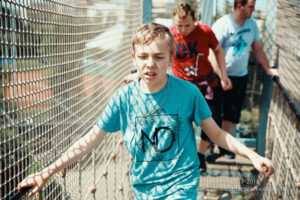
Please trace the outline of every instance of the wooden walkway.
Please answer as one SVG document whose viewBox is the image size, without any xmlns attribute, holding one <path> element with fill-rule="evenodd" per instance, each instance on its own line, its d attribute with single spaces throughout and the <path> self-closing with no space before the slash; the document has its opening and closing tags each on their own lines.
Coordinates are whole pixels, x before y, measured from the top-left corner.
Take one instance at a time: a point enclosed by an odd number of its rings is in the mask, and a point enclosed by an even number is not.
<svg viewBox="0 0 300 200">
<path fill-rule="evenodd" d="M 223 156 L 219 158 L 213 163 L 207 163 L 207 173 L 200 176 L 200 182 L 198 190 L 198 200 L 203 199 L 207 200 L 220 199 L 224 200 L 227 199 L 232 199 L 240 195 L 247 195 L 251 197 L 242 199 L 254 199 L 250 196 L 255 196 L 247 193 L 249 192 L 252 185 L 255 185 L 257 172 L 250 161 L 248 159 L 238 156 L 234 159 L 230 159 Z"/>
</svg>

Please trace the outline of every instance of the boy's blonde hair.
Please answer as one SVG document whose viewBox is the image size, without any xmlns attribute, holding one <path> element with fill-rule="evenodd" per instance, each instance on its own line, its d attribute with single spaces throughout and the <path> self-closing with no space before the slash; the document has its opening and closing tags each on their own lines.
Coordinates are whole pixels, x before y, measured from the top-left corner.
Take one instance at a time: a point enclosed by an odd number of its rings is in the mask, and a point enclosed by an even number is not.
<svg viewBox="0 0 300 200">
<path fill-rule="evenodd" d="M 186 3 L 183 3 L 179 5 L 178 6 L 174 11 L 173 15 L 174 17 L 176 16 L 180 19 L 184 19 L 188 17 L 189 15 L 193 18 L 191 19 L 195 19 L 195 10 L 191 7 L 192 6 Z"/>
<path fill-rule="evenodd" d="M 174 52 L 174 40 L 173 35 L 172 35 L 167 27 L 163 25 L 155 23 L 148 23 L 150 24 L 145 24 L 138 28 L 135 33 L 132 40 L 132 50 L 134 54 L 135 52 L 135 46 L 138 45 L 147 45 L 149 44 L 156 39 L 165 40 L 167 41 L 169 46 L 170 50 L 169 52 L 171 57 L 173 56 Z"/>
</svg>

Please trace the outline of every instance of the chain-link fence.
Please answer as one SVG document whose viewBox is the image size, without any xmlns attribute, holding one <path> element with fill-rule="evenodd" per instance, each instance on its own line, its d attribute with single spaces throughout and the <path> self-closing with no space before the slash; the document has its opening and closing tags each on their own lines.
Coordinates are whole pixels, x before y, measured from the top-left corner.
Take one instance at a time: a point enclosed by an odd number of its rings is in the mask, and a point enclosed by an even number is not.
<svg viewBox="0 0 300 200">
<path fill-rule="evenodd" d="M 300 63 L 300 1 L 299 0 L 269 0 L 268 3 L 269 4 L 267 12 L 267 21 L 266 34 L 264 40 L 265 41 L 264 45 L 269 59 L 272 60 L 272 64 L 278 67 L 279 72 L 282 85 L 286 88 L 289 93 L 292 94 L 292 101 L 295 102 L 298 107 L 300 107 L 300 87 L 299 85 Z"/>
<path fill-rule="evenodd" d="M 132 69 L 131 52 L 131 39 L 133 31 L 142 23 L 143 7 L 143 1 L 139 0 L 118 1 L 82 0 L 55 0 L 51 1 L 37 0 L 1 0 L 1 46 L 0 51 L 1 109 L 1 164 L 0 168 L 1 186 L 0 195 L 2 200 L 13 196 L 19 181 L 29 174 L 40 170 L 53 160 L 56 156 L 61 154 L 71 144 L 89 130 L 96 121 L 104 106 L 112 94 L 122 83 L 122 78 Z M 119 134 L 115 134 L 106 139 L 91 153 L 68 168 L 62 177 L 56 176 L 47 183 L 42 192 L 42 199 L 129 199 L 131 195 L 128 178 L 128 174 L 131 161 L 127 152 L 124 147 Z"/>
<path fill-rule="evenodd" d="M 281 84 L 279 83 L 274 90 L 269 115 L 266 139 L 267 141 L 266 156 L 271 158 L 275 169 L 275 173 L 268 181 L 260 179 L 258 186 L 258 191 L 260 191 L 259 199 L 287 199 L 296 200 L 300 198 L 300 146 L 300 125 L 299 127 L 300 114 L 295 105 L 291 100 L 291 97 Z"/>
<path fill-rule="evenodd" d="M 258 187 L 259 195 L 259 199 L 291 199 L 296 200 L 300 198 L 300 136 L 300 126 L 299 128 L 300 112 L 299 108 L 300 102 L 299 74 L 300 72 L 300 22 L 299 18 L 300 8 L 300 1 L 280 0 L 269 0 L 268 4 L 266 30 L 264 40 L 264 45 L 266 53 L 272 64 L 278 68 L 280 77 L 280 81 L 273 90 L 273 95 L 271 101 L 266 138 L 266 156 L 272 159 L 276 172 L 270 179 L 266 180 L 260 179 Z"/>
<path fill-rule="evenodd" d="M 0 192 L 1 199 L 6 199 L 12 196 L 19 181 L 32 172 L 38 171 L 44 167 L 89 129 L 97 119 L 107 101 L 114 91 L 122 84 L 121 78 L 131 70 L 130 47 L 132 33 L 142 22 L 143 0 L 74 0 L 47 1 L 41 0 L 1 0 L 0 39 L 1 43 L 0 54 L 1 135 Z M 300 103 L 299 75 L 300 49 L 299 22 L 300 4 L 298 0 L 268 0 L 266 20 L 266 30 L 263 39 L 265 50 L 271 63 L 279 68 L 281 87 L 274 92 L 269 118 L 267 134 L 267 155 L 272 159 L 277 172 L 261 189 L 263 199 L 299 199 L 299 154 L 300 142 L 298 110 Z M 131 199 L 131 193 L 128 179 L 130 159 L 118 134 L 113 134 L 103 141 L 95 150 L 49 181 L 42 191 L 42 199 Z M 256 101 L 261 93 L 261 82 L 256 81 L 259 74 L 253 73 L 248 89 L 248 105 Z M 154 6 L 157 12 L 164 6 Z M 173 5 L 171 1 L 163 0 L 169 5 Z"/>
</svg>

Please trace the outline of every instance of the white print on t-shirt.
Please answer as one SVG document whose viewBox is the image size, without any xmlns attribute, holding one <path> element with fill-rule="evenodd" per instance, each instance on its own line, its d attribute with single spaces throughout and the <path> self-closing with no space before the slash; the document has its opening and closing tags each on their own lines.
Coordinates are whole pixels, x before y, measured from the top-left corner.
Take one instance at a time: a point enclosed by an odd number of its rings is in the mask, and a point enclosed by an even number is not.
<svg viewBox="0 0 300 200">
<path fill-rule="evenodd" d="M 190 67 L 187 67 L 183 70 L 186 72 L 187 76 L 196 76 L 198 71 L 198 68 L 193 66 L 188 66 Z"/>
<path fill-rule="evenodd" d="M 196 67 L 192 66 L 187 67 L 183 70 L 186 72 L 187 76 L 197 76 L 198 72 L 198 63 L 199 57 L 205 55 L 201 53 L 199 53 L 197 54 L 196 63 Z"/>
</svg>

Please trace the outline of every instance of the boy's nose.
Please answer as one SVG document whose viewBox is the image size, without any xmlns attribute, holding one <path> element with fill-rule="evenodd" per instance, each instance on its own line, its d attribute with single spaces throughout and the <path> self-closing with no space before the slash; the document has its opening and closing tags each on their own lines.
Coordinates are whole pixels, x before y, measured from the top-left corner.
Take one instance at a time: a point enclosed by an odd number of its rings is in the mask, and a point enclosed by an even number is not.
<svg viewBox="0 0 300 200">
<path fill-rule="evenodd" d="M 152 58 L 150 57 L 149 57 L 146 64 L 147 64 L 147 67 L 153 67 L 154 66 L 154 62 Z"/>
</svg>

